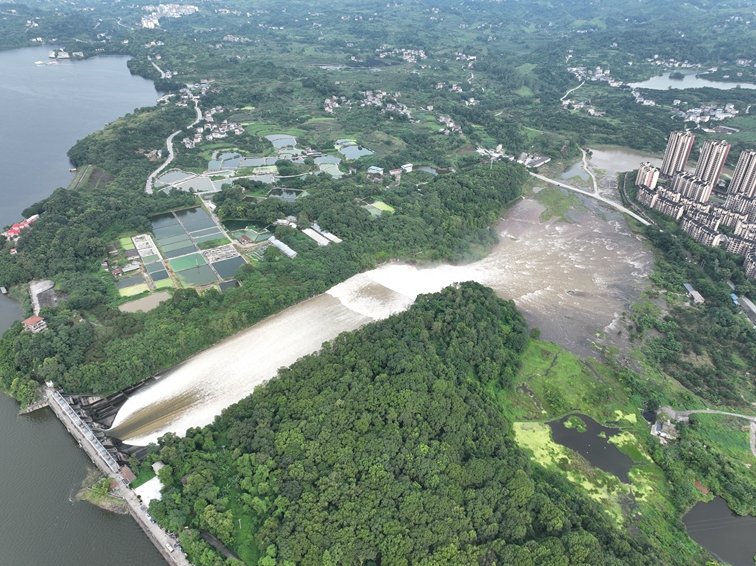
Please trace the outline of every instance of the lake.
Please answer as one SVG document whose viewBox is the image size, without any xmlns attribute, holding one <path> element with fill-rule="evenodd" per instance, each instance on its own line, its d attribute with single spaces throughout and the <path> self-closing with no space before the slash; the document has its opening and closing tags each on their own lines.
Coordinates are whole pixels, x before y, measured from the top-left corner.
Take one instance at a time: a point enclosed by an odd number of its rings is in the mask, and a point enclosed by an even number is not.
<svg viewBox="0 0 756 566">
<path fill-rule="evenodd" d="M 678 89 L 701 88 L 708 87 L 723 90 L 727 90 L 739 87 L 745 89 L 756 89 L 756 84 L 706 80 L 708 79 L 695 75 L 701 71 L 689 70 L 684 71 L 672 71 L 682 73 L 683 78 L 670 78 L 671 72 L 667 72 L 660 76 L 653 77 L 645 81 L 636 83 L 627 83 L 634 88 L 642 88 L 656 90 Z"/>
<path fill-rule="evenodd" d="M 93 464 L 50 411 L 46 409 L 28 416 L 17 417 L 18 403 L 0 394 L 0 500 L 1 566 L 99 566 L 103 564 L 153 566 L 164 565 L 164 560 L 130 516 L 113 515 L 74 497 Z M 56 187 L 68 185 L 72 177 L 66 151 L 79 139 L 138 107 L 152 105 L 159 96 L 150 81 L 131 75 L 126 66 L 127 57 L 100 57 L 84 61 L 36 66 L 33 62 L 47 59 L 48 48 L 31 48 L 0 52 L 0 145 L 0 162 L 5 176 L 0 188 L 0 225 L 7 225 L 21 219 L 22 210 L 51 193 Z M 0 332 L 6 329 L 23 314 L 17 304 L 0 295 Z"/>
</svg>

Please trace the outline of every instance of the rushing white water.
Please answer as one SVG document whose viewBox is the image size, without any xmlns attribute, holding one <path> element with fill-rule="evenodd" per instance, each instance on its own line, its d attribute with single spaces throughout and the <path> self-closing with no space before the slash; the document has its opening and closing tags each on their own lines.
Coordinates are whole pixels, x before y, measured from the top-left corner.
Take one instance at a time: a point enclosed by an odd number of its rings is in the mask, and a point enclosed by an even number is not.
<svg viewBox="0 0 756 566">
<path fill-rule="evenodd" d="M 145 445 L 169 431 L 184 435 L 187 428 L 208 425 L 221 410 L 247 396 L 258 385 L 274 377 L 278 369 L 318 350 L 322 343 L 361 326 L 409 308 L 419 294 L 436 292 L 456 282 L 476 281 L 494 289 L 503 298 L 514 299 L 530 323 L 541 328 L 543 337 L 561 343 L 577 353 L 590 354 L 594 332 L 614 329 L 616 314 L 626 308 L 628 296 L 650 269 L 650 255 L 615 217 L 606 222 L 590 212 L 572 213 L 572 223 L 539 222 L 542 206 L 528 199 L 515 206 L 499 228 L 501 242 L 485 259 L 463 266 L 442 265 L 422 268 L 395 263 L 355 276 L 320 295 L 278 313 L 177 366 L 131 397 L 119 412 L 110 433 L 133 445 Z"/>
</svg>

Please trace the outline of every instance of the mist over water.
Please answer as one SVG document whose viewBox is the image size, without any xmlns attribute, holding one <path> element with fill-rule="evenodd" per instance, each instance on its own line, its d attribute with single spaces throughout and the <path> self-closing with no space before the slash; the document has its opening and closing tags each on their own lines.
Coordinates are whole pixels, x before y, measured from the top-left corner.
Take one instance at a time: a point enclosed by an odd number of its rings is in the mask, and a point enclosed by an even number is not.
<svg viewBox="0 0 756 566">
<path fill-rule="evenodd" d="M 419 294 L 434 293 L 456 282 L 475 281 L 494 289 L 500 297 L 514 300 L 531 325 L 540 327 L 543 338 L 558 342 L 580 355 L 593 355 L 592 341 L 597 331 L 610 332 L 651 267 L 651 256 L 628 230 L 622 218 L 602 209 L 603 219 L 591 210 L 569 212 L 570 223 L 538 220 L 544 208 L 533 200 L 524 200 L 514 207 L 499 227 L 500 242 L 486 258 L 472 264 L 419 267 L 394 263 L 355 276 L 320 295 L 278 313 L 171 369 L 129 399 L 119 411 L 110 434 L 134 445 L 145 445 L 170 431 L 182 436 L 189 427 L 206 426 L 226 407 L 251 394 L 255 387 L 274 377 L 280 367 L 292 365 L 299 358 L 317 351 L 324 342 L 373 321 L 380 320 L 409 308 Z"/>
</svg>

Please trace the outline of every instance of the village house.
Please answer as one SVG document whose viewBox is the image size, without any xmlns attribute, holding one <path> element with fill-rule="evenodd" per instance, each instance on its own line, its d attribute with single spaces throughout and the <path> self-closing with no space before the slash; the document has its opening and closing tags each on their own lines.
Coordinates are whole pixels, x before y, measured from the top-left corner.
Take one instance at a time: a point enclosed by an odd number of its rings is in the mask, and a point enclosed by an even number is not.
<svg viewBox="0 0 756 566">
<path fill-rule="evenodd" d="M 47 329 L 47 325 L 43 318 L 39 316 L 35 315 L 26 319 L 22 323 L 25 330 L 34 333 L 38 333 L 42 332 Z"/>
</svg>

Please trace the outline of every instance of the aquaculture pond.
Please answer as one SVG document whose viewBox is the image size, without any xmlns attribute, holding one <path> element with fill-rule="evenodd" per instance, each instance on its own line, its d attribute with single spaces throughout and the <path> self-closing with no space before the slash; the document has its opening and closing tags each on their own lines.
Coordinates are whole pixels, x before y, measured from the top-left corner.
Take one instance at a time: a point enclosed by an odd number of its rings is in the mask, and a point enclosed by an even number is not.
<svg viewBox="0 0 756 566">
<path fill-rule="evenodd" d="M 698 502 L 683 518 L 683 522 L 690 537 L 715 557 L 718 561 L 735 566 L 753 566 L 756 553 L 756 517 L 744 517 L 736 515 L 731 511 L 723 499 L 717 497 L 709 502 Z"/>
<path fill-rule="evenodd" d="M 212 264 L 213 269 L 215 270 L 222 279 L 227 279 L 233 277 L 237 270 L 246 262 L 240 257 L 236 257 L 216 262 Z"/>
<path fill-rule="evenodd" d="M 552 439 L 557 443 L 567 447 L 583 456 L 591 465 L 614 475 L 625 483 L 629 483 L 629 471 L 634 464 L 631 458 L 623 453 L 613 444 L 607 441 L 613 436 L 619 433 L 619 429 L 602 426 L 592 419 L 584 415 L 573 415 L 580 418 L 585 425 L 582 433 L 583 426 L 569 428 L 565 425 L 571 417 L 565 417 L 558 421 L 548 423 L 552 431 Z"/>
</svg>

